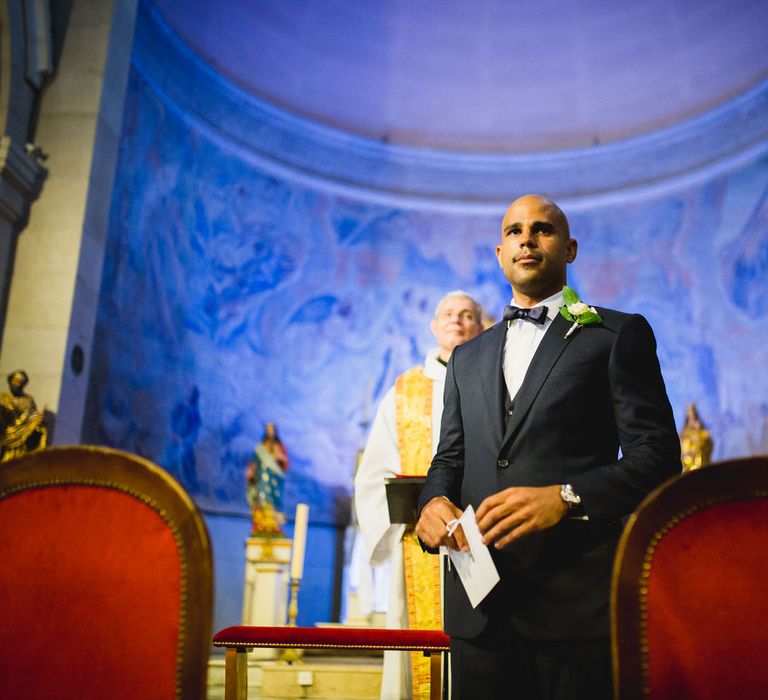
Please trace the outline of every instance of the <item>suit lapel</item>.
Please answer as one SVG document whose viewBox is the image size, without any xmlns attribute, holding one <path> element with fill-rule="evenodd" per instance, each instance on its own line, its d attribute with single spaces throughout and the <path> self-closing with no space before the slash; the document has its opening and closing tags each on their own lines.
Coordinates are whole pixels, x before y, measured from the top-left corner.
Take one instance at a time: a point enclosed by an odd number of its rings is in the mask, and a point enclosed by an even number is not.
<svg viewBox="0 0 768 700">
<path fill-rule="evenodd" d="M 488 331 L 483 336 L 485 341 L 480 362 L 488 371 L 481 370 L 479 373 L 485 398 L 484 404 L 489 414 L 490 423 L 493 427 L 495 445 L 501 444 L 505 430 L 503 408 L 506 389 L 503 377 L 503 353 L 506 336 L 506 322 L 501 322 Z"/>
<path fill-rule="evenodd" d="M 569 340 L 564 340 L 564 336 L 570 326 L 569 322 L 558 313 L 550 325 L 533 357 L 523 382 L 514 399 L 514 411 L 506 425 L 502 446 L 502 451 L 506 450 L 530 409 L 548 375 L 568 344 Z"/>
</svg>

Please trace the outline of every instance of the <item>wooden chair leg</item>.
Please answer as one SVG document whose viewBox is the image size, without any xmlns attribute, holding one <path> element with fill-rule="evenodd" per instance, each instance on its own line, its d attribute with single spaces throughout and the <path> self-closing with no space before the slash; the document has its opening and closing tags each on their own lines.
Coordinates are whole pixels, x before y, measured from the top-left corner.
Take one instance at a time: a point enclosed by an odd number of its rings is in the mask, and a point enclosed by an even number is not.
<svg viewBox="0 0 768 700">
<path fill-rule="evenodd" d="M 450 656 L 448 651 L 440 652 L 442 673 L 442 700 L 450 700 L 451 683 L 450 670 Z"/>
<path fill-rule="evenodd" d="M 247 700 L 247 652 L 245 648 L 241 647 L 227 647 L 225 654 L 225 700 Z"/>
<path fill-rule="evenodd" d="M 430 655 L 430 700 L 441 700 L 442 696 L 442 676 L 441 672 L 442 662 L 442 654 L 433 651 Z"/>
</svg>

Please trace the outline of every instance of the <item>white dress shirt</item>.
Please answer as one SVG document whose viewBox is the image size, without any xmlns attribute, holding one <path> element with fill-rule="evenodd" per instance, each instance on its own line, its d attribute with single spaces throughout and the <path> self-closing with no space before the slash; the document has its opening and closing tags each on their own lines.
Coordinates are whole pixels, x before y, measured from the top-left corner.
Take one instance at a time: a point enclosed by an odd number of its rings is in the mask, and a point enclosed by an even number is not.
<svg viewBox="0 0 768 700">
<path fill-rule="evenodd" d="M 536 306 L 547 306 L 547 315 L 544 323 L 536 323 L 522 319 L 516 319 L 508 322 L 508 326 L 504 351 L 503 372 L 506 386 L 510 396 L 513 400 L 523 382 L 531 361 L 546 331 L 564 303 L 562 290 L 538 303 Z M 511 303 L 518 306 L 513 298 Z"/>
<path fill-rule="evenodd" d="M 564 304 L 562 291 L 541 301 L 536 306 L 546 305 L 547 309 L 546 320 L 542 323 L 536 323 L 522 319 L 518 319 L 508 322 L 508 326 L 504 351 L 503 370 L 506 385 L 510 396 L 513 400 L 523 382 L 531 361 L 550 324 Z M 589 520 L 588 514 L 580 515 L 574 514 L 567 517 L 578 520 Z M 511 303 L 516 306 L 514 298 Z"/>
</svg>

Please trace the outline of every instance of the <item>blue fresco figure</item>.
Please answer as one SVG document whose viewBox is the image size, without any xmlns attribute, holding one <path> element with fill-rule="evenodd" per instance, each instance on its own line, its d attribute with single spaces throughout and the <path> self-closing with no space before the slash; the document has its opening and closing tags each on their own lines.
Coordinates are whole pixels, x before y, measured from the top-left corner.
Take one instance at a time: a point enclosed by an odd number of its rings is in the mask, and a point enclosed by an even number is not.
<svg viewBox="0 0 768 700">
<path fill-rule="evenodd" d="M 199 407 L 199 388 L 194 385 L 187 399 L 179 401 L 175 404 L 171 412 L 170 424 L 171 430 L 171 444 L 166 448 L 164 462 L 166 469 L 175 474 L 190 492 L 199 492 L 199 487 L 196 465 L 195 448 L 202 422 Z"/>
<path fill-rule="evenodd" d="M 284 479 L 284 473 L 288 467 L 288 456 L 273 423 L 266 423 L 263 439 L 256 446 L 246 471 L 246 494 L 251 510 L 253 527 L 252 535 L 283 535 L 282 528 L 285 518 L 282 512 L 282 502 Z"/>
</svg>

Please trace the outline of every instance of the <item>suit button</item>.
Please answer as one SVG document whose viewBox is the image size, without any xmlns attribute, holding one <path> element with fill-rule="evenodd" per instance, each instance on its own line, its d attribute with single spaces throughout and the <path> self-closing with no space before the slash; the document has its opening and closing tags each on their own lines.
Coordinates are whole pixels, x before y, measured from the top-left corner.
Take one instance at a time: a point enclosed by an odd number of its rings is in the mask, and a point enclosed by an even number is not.
<svg viewBox="0 0 768 700">
<path fill-rule="evenodd" d="M 501 459 L 499 460 L 498 460 L 497 464 L 499 468 L 507 468 L 510 462 L 506 459 Z"/>
<path fill-rule="evenodd" d="M 512 416 L 513 414 L 513 408 L 512 410 L 511 408 L 507 410 L 507 414 L 508 416 Z"/>
</svg>

